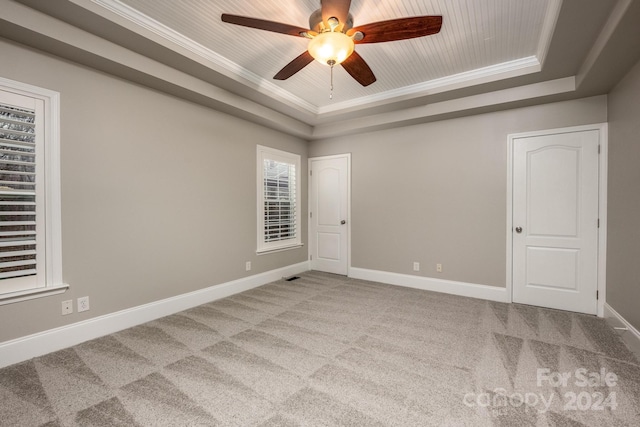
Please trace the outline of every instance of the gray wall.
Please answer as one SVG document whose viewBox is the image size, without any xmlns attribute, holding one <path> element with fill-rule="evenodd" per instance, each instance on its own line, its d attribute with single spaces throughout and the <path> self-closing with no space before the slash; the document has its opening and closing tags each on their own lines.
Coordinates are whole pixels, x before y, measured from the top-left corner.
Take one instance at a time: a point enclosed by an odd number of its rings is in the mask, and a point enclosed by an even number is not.
<svg viewBox="0 0 640 427">
<path fill-rule="evenodd" d="M 396 129 L 312 142 L 309 147 L 309 157 L 352 152 L 352 267 L 425 276 L 464 282 L 504 287 L 506 282 L 507 135 L 513 133 L 606 122 L 606 96 L 596 97 L 455 119 Z M 421 272 L 412 271 L 413 261 L 421 262 Z M 443 263 L 443 273 L 436 273 L 436 263 Z"/>
<path fill-rule="evenodd" d="M 640 61 L 608 96 L 609 126 L 609 157 L 608 202 L 607 279 L 607 303 L 640 331 L 640 162 Z"/>
<path fill-rule="evenodd" d="M 425 276 L 501 287 L 505 286 L 506 190 L 507 134 L 520 132 L 603 122 L 607 121 L 607 100 L 604 96 L 518 109 L 309 143 L 113 77 L 0 40 L 0 76 L 60 91 L 62 105 L 62 157 L 63 259 L 64 279 L 72 288 L 62 295 L 2 306 L 0 310 L 0 327 L 0 342 L 307 260 L 306 248 L 262 256 L 255 256 L 255 144 L 261 144 L 302 154 L 302 189 L 306 189 L 307 148 L 310 156 L 352 152 L 352 266 L 356 267 Z M 608 302 L 638 328 L 640 321 L 632 301 L 638 301 L 638 263 L 632 258 L 640 252 L 638 229 L 633 222 L 640 201 L 632 186 L 638 182 L 639 144 L 632 137 L 638 135 L 637 112 L 640 95 L 640 71 L 637 66 L 611 95 Z M 91 297 L 91 311 L 60 316 L 60 301 L 86 295 Z M 306 190 L 303 194 L 303 239 L 306 243 Z M 412 272 L 412 261 L 420 261 L 422 272 Z M 252 261 L 254 271 L 244 272 L 244 261 Z M 435 263 L 443 263 L 444 273 L 435 273 Z"/>
<path fill-rule="evenodd" d="M 66 294 L 0 306 L 0 342 L 233 280 L 246 276 L 305 261 L 307 248 L 256 256 L 256 143 L 302 154 L 302 188 L 306 188 L 307 145 L 305 141 L 66 62 L 0 40 L 0 76 L 61 92 L 61 118 L 63 270 L 64 280 L 72 286 Z M 61 300 L 90 296 L 91 311 L 61 317 Z M 245 273 L 245 261 L 252 261 L 253 271 Z M 302 217 L 306 219 L 306 195 L 304 196 Z M 306 243 L 306 224 L 302 223 L 303 239 Z"/>
</svg>

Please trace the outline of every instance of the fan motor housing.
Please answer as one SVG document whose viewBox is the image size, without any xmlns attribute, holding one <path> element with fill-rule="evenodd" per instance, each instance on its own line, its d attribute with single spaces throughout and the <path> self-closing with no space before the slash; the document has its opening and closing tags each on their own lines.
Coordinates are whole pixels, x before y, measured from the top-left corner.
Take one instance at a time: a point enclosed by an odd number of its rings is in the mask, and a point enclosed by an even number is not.
<svg viewBox="0 0 640 427">
<path fill-rule="evenodd" d="M 329 30 L 323 22 L 322 15 L 322 10 L 318 9 L 311 14 L 309 20 L 309 26 L 310 30 L 320 33 Z M 353 17 L 350 12 L 348 15 L 347 21 L 342 28 L 342 32 L 345 32 L 353 27 Z"/>
</svg>

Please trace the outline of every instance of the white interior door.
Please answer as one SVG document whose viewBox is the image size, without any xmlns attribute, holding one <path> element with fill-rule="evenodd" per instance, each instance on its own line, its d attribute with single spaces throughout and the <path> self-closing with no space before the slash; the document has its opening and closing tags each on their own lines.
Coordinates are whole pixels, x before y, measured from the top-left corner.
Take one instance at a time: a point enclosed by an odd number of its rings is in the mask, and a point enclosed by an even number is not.
<svg viewBox="0 0 640 427">
<path fill-rule="evenodd" d="M 344 275 L 348 274 L 348 241 L 349 219 L 349 166 L 350 160 L 348 155 L 310 159 L 309 196 L 309 232 L 311 269 Z"/>
<path fill-rule="evenodd" d="M 513 139 L 513 302 L 591 314 L 597 313 L 598 228 L 599 130 L 580 131 L 519 138 Z"/>
</svg>

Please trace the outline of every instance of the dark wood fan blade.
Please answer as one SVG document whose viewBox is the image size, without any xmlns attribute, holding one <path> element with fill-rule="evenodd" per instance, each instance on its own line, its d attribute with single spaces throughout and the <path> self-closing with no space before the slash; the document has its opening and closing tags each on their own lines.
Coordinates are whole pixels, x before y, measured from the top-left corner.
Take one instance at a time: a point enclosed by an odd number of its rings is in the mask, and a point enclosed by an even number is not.
<svg viewBox="0 0 640 427">
<path fill-rule="evenodd" d="M 304 68 L 315 59 L 310 55 L 308 51 L 306 51 L 300 55 L 288 64 L 275 75 L 273 79 L 280 80 L 285 80 Z"/>
<path fill-rule="evenodd" d="M 310 31 L 304 28 L 277 22 L 235 15 L 226 14 L 222 14 L 220 19 L 224 22 L 247 27 L 295 36 L 305 37 L 302 33 Z"/>
<path fill-rule="evenodd" d="M 355 41 L 356 44 L 386 42 L 426 36 L 438 33 L 442 25 L 442 16 L 418 16 L 377 22 L 364 25 L 350 29 L 346 34 L 351 36 L 358 31 L 362 32 L 364 36 L 363 40 Z"/>
<path fill-rule="evenodd" d="M 371 69 L 361 56 L 354 51 L 345 61 L 341 63 L 345 70 L 357 81 L 363 86 L 367 86 L 375 82 L 376 78 Z"/>
<path fill-rule="evenodd" d="M 323 21 L 327 22 L 328 19 L 334 17 L 338 19 L 341 24 L 345 24 L 348 18 L 351 0 L 321 0 L 321 8 Z"/>
</svg>

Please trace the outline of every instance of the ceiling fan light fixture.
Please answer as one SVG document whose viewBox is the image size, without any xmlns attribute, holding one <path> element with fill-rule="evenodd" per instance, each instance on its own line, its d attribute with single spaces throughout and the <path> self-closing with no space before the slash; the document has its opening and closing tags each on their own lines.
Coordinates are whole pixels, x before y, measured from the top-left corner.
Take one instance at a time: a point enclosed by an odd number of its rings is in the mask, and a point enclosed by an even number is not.
<svg viewBox="0 0 640 427">
<path fill-rule="evenodd" d="M 411 39 L 435 34 L 440 31 L 442 24 L 442 16 L 417 16 L 380 21 L 353 27 L 353 16 L 349 11 L 352 0 L 320 0 L 320 7 L 310 15 L 308 29 L 293 25 L 262 19 L 223 13 L 220 18 L 223 22 L 266 31 L 311 39 L 308 44 L 308 49 L 290 62 L 274 75 L 274 80 L 285 80 L 294 75 L 315 60 L 331 67 L 332 83 L 334 65 L 341 64 L 345 71 L 364 87 L 376 82 L 376 77 L 367 63 L 354 49 L 356 43 L 377 43 Z"/>
<path fill-rule="evenodd" d="M 330 65 L 340 64 L 350 56 L 354 50 L 354 43 L 352 38 L 341 32 L 325 32 L 319 34 L 310 41 L 308 47 L 309 54 L 317 61 L 325 65 Z"/>
</svg>

